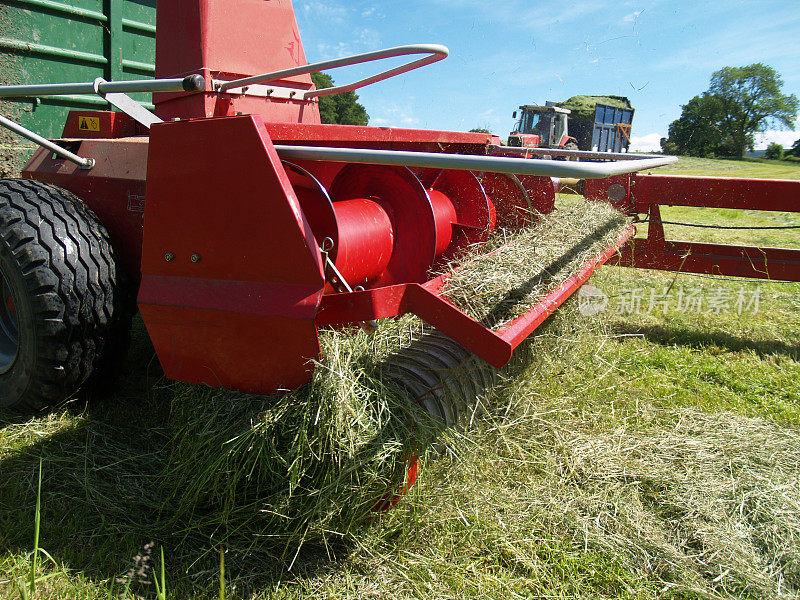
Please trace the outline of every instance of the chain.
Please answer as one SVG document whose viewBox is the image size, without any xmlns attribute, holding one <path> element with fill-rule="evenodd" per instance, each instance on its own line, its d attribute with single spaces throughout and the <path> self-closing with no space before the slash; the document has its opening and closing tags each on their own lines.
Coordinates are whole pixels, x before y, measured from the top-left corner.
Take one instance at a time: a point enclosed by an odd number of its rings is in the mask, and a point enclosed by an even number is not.
<svg viewBox="0 0 800 600">
<path fill-rule="evenodd" d="M 635 223 L 643 223 L 664 224 L 698 228 L 703 228 L 727 230 L 779 230 L 800 229 L 800 225 L 778 226 L 734 226 L 712 225 L 680 222 L 661 220 L 653 220 L 647 219 L 645 220 L 634 220 Z"/>
</svg>

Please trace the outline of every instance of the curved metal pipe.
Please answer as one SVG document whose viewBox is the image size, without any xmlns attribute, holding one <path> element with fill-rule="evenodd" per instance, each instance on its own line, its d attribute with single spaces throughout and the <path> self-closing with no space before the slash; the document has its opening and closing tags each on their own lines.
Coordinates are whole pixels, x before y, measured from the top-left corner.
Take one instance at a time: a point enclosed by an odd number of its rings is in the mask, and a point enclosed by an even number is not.
<svg viewBox="0 0 800 600">
<path fill-rule="evenodd" d="M 217 84 L 216 90 L 221 92 L 253 84 L 264 84 L 289 77 L 389 58 L 417 54 L 430 54 L 428 56 L 360 80 L 353 83 L 319 90 L 305 92 L 302 99 L 306 100 L 315 97 L 351 91 L 365 86 L 442 60 L 449 55 L 449 48 L 436 44 L 418 44 L 401 46 L 320 62 L 294 68 L 258 75 Z"/>
<path fill-rule="evenodd" d="M 666 165 L 677 161 L 677 157 L 671 156 L 615 162 L 594 163 L 487 156 L 363 149 L 278 145 L 274 147 L 282 159 L 342 162 L 366 164 L 375 164 L 476 171 L 556 177 L 589 178 L 602 178 L 645 170 Z"/>
</svg>

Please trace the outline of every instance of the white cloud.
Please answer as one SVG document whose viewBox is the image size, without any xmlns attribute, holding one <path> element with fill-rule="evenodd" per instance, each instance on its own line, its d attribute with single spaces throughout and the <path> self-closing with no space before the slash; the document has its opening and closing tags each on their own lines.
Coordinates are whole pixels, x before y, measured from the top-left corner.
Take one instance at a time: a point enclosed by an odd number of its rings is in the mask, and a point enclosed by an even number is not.
<svg viewBox="0 0 800 600">
<path fill-rule="evenodd" d="M 419 118 L 414 114 L 413 109 L 409 103 L 406 103 L 402 106 L 395 104 L 383 105 L 377 112 L 379 116 L 370 115 L 370 123 L 374 125 L 386 127 L 405 127 L 418 126 L 421 122 Z"/>
<path fill-rule="evenodd" d="M 359 31 L 347 41 L 342 41 L 331 44 L 323 42 L 318 43 L 316 47 L 320 60 L 326 60 L 339 58 L 374 50 L 379 48 L 381 44 L 381 39 L 379 33 L 373 29 L 365 28 Z"/>
<path fill-rule="evenodd" d="M 343 6 L 333 2 L 326 2 L 312 1 L 302 5 L 306 15 L 312 15 L 317 18 L 336 23 L 341 23 L 345 22 L 347 15 L 347 9 Z"/>
<path fill-rule="evenodd" d="M 661 148 L 660 141 L 663 136 L 657 133 L 651 133 L 643 136 L 631 136 L 631 141 L 629 149 L 630 151 L 643 152 L 654 152 L 652 151 L 660 152 Z"/>
<path fill-rule="evenodd" d="M 761 150 L 766 149 L 769 144 L 775 142 L 779 143 L 785 148 L 791 148 L 795 141 L 800 140 L 800 132 L 788 130 L 769 130 L 764 132 L 756 134 L 754 148 L 756 150 Z"/>
</svg>

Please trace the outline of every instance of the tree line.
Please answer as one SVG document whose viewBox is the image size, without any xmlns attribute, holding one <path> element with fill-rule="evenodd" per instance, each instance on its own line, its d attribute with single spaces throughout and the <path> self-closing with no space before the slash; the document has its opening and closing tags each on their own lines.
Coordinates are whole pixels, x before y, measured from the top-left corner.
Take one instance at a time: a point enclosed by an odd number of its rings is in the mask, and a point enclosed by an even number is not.
<svg viewBox="0 0 800 600">
<path fill-rule="evenodd" d="M 661 138 L 662 151 L 666 153 L 704 157 L 743 157 L 747 151 L 753 149 L 755 133 L 765 131 L 770 125 L 778 125 L 793 130 L 800 103 L 794 94 L 787 95 L 782 93 L 783 82 L 779 74 L 771 67 L 761 63 L 740 67 L 726 67 L 713 73 L 708 90 L 690 100 L 682 108 L 681 116 L 670 124 L 667 138 Z M 778 158 L 782 158 L 783 148 L 778 144 L 771 144 L 768 155 Z M 800 157 L 800 140 L 794 143 L 791 152 Z"/>
<path fill-rule="evenodd" d="M 367 125 L 369 121 L 369 116 L 364 106 L 358 103 L 358 95 L 352 91 L 319 97 L 319 108 L 322 123 L 331 124 L 362 125 Z M 334 87 L 334 82 L 331 76 L 326 73 L 320 72 L 311 74 L 312 81 L 317 89 Z"/>
</svg>

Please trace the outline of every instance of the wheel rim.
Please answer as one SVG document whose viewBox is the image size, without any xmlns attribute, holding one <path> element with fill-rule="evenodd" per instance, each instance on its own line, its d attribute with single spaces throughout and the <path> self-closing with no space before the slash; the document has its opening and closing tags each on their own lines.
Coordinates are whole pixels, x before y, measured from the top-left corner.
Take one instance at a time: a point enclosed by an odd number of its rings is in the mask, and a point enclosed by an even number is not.
<svg viewBox="0 0 800 600">
<path fill-rule="evenodd" d="M 0 270 L 0 374 L 7 372 L 13 365 L 17 357 L 19 345 L 19 326 L 16 305 L 8 280 L 4 273 Z"/>
</svg>

